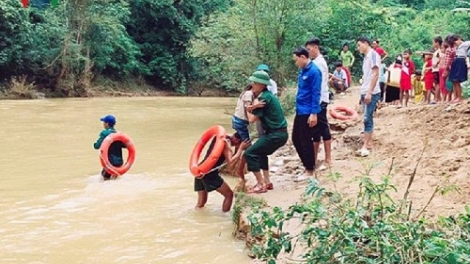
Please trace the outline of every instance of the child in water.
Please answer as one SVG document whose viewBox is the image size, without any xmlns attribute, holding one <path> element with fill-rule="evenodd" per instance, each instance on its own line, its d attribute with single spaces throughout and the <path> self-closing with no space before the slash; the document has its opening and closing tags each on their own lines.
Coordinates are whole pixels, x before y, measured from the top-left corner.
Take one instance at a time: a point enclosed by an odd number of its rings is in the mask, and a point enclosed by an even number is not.
<svg viewBox="0 0 470 264">
<path fill-rule="evenodd" d="M 102 130 L 97 141 L 93 144 L 95 149 L 99 149 L 101 146 L 104 139 L 109 135 L 116 132 L 115 127 L 116 122 L 116 118 L 112 115 L 108 115 L 100 119 L 103 123 L 104 130 Z M 110 162 L 113 166 L 119 167 L 123 165 L 122 148 L 127 147 L 120 141 L 114 141 L 110 146 L 108 152 L 108 158 Z M 119 175 L 110 175 L 107 171 L 103 169 L 101 173 L 104 181 L 109 180 L 118 176 Z"/>
</svg>

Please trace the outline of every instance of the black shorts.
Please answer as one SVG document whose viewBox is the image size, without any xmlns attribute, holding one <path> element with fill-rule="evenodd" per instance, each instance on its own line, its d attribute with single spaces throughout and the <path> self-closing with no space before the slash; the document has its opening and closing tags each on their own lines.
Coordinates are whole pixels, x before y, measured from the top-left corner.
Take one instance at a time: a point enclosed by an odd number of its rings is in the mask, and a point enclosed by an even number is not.
<svg viewBox="0 0 470 264">
<path fill-rule="evenodd" d="M 313 141 L 316 142 L 320 142 L 322 138 L 324 142 L 325 141 L 331 140 L 331 136 L 329 124 L 327 116 L 327 111 L 328 103 L 322 101 L 321 106 L 321 112 L 317 114 L 317 124 L 314 128 L 313 131 Z"/>
<path fill-rule="evenodd" d="M 433 76 L 434 82 L 435 84 L 439 84 L 440 82 L 439 72 L 433 72 Z"/>
<path fill-rule="evenodd" d="M 213 172 L 206 175 L 202 178 L 201 179 L 195 178 L 194 185 L 194 189 L 196 192 L 199 191 L 205 191 L 210 192 L 216 190 L 221 187 L 224 182 L 224 181 L 218 172 Z"/>
<path fill-rule="evenodd" d="M 385 101 L 387 103 L 393 102 L 394 101 L 399 100 L 400 96 L 400 89 L 397 87 L 392 86 L 388 85 L 386 88 Z"/>
</svg>

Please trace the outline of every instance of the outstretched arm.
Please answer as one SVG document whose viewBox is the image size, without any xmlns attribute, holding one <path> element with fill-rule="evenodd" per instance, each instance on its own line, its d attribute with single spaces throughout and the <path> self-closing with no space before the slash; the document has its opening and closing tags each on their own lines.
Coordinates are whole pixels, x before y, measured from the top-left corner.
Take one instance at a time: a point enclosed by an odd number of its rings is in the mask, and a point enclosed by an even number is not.
<svg viewBox="0 0 470 264">
<path fill-rule="evenodd" d="M 234 165 L 241 156 L 246 148 L 250 145 L 251 145 L 251 141 L 249 140 L 245 140 L 247 141 L 242 142 L 238 148 L 237 147 L 236 152 L 234 155 L 230 147 L 230 143 L 227 141 L 225 145 L 224 151 L 224 155 L 226 159 L 227 163 L 228 166 L 231 167 Z"/>
</svg>

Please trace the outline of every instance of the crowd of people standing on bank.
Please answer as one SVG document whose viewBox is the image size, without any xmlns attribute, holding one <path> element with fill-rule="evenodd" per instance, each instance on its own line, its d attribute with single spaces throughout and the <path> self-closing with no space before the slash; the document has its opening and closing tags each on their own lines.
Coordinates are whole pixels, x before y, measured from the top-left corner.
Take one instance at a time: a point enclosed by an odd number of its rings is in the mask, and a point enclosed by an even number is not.
<svg viewBox="0 0 470 264">
<path fill-rule="evenodd" d="M 268 157 L 286 143 L 288 139 L 287 122 L 280 104 L 275 93 L 270 88 L 274 82 L 269 75 L 269 67 L 263 63 L 249 78 L 249 83 L 241 93 L 238 99 L 232 119 L 232 127 L 236 131 L 233 135 L 227 136 L 226 146 L 228 151 L 221 156 L 211 172 L 203 177 L 195 179 L 195 189 L 198 193 L 198 202 L 196 207 L 201 208 L 206 204 L 208 192 L 215 190 L 224 195 L 223 211 L 229 211 L 233 196 L 232 190 L 228 191 L 225 183 L 219 174 L 218 166 L 224 163 L 233 164 L 235 159 L 240 159 L 237 174 L 245 184 L 244 168 L 246 163 L 248 171 L 252 173 L 256 180 L 256 184 L 246 191 L 250 193 L 264 193 L 275 188 L 270 179 Z M 292 142 L 305 169 L 303 174 L 295 175 L 294 181 L 298 182 L 313 178 L 315 170 L 324 170 L 331 166 L 331 134 L 328 120 L 327 109 L 330 102 L 330 92 L 331 74 L 329 74 L 327 63 L 321 52 L 321 40 L 313 37 L 302 46 L 294 50 L 292 54 L 294 64 L 299 68 L 297 93 L 295 105 L 296 109 L 292 132 Z M 373 112 L 380 98 L 379 71 L 381 64 L 381 56 L 372 48 L 370 40 L 366 38 L 359 38 L 356 43 L 359 51 L 364 54 L 363 71 L 363 80 L 361 88 L 361 101 L 364 109 L 364 145 L 356 154 L 367 157 L 372 146 L 373 120 Z M 346 61 L 345 66 L 350 68 L 354 62 L 354 57 L 350 55 L 346 47 L 343 47 L 343 56 Z M 258 139 L 252 143 L 249 131 L 249 124 L 257 124 Z M 320 146 L 323 141 L 325 156 L 324 161 L 320 164 L 318 157 Z M 230 147 L 236 147 L 232 154 Z"/>
<path fill-rule="evenodd" d="M 432 40 L 432 47 L 428 50 L 416 52 L 420 56 L 423 61 L 423 69 L 416 69 L 416 60 L 412 59 L 413 52 L 408 49 L 397 55 L 390 66 L 383 65 L 380 72 L 380 84 L 382 88 L 382 94 L 386 89 L 386 95 L 383 102 L 399 107 L 407 107 L 411 96 L 413 95 L 415 103 L 431 104 L 442 103 L 448 103 L 453 104 L 462 102 L 462 88 L 461 84 L 468 80 L 470 65 L 468 57 L 468 53 L 470 46 L 470 41 L 465 41 L 458 35 L 452 34 L 443 39 L 439 35 Z"/>
</svg>

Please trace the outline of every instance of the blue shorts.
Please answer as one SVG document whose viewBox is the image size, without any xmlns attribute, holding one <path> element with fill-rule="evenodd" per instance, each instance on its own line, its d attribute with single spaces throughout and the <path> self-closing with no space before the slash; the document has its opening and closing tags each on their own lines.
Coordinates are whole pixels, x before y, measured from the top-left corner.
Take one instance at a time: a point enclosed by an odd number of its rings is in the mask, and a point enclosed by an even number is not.
<svg viewBox="0 0 470 264">
<path fill-rule="evenodd" d="M 246 140 L 250 138 L 248 127 L 249 126 L 249 122 L 246 120 L 241 119 L 235 116 L 232 116 L 232 127 L 240 136 L 242 141 Z"/>
</svg>

